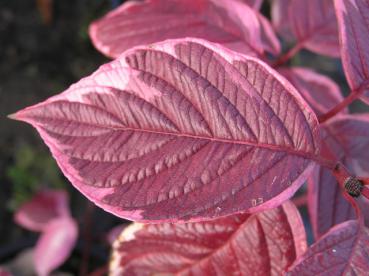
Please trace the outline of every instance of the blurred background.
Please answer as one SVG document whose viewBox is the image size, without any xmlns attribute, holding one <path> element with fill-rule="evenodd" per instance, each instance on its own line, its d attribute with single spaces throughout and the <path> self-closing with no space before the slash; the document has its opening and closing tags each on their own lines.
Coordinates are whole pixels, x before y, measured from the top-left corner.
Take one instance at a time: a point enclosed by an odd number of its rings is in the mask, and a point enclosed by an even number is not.
<svg viewBox="0 0 369 276">
<path fill-rule="evenodd" d="M 73 275 L 83 275 L 103 268 L 109 257 L 109 244 L 106 240 L 106 233 L 115 226 L 125 222 L 105 212 L 89 203 L 63 176 L 36 131 L 30 125 L 10 120 L 6 116 L 25 107 L 39 102 L 64 90 L 73 83 L 95 71 L 100 65 L 109 61 L 94 49 L 89 39 L 87 31 L 90 23 L 124 1 L 97 0 L 0 0 L 0 265 L 11 264 L 19 270 L 19 275 L 33 275 L 29 256 L 27 249 L 34 247 L 39 235 L 24 229 L 14 223 L 13 218 L 15 210 L 34 195 L 38 191 L 45 188 L 67 190 L 70 198 L 70 206 L 72 214 L 79 224 L 80 235 L 76 246 L 67 262 L 57 270 Z M 302 51 L 291 61 L 295 65 L 303 64 L 331 77 L 341 86 L 344 95 L 348 92 L 340 61 L 315 55 L 306 51 Z M 368 111 L 366 106 L 357 101 L 351 106 L 351 111 L 356 112 Z M 269 6 L 267 0 L 263 6 L 263 14 L 269 16 Z M 310 228 L 304 208 L 306 226 Z M 311 232 L 308 240 L 312 241 Z M 283 47 L 289 48 L 290 44 Z"/>
<path fill-rule="evenodd" d="M 109 257 L 109 246 L 105 238 L 107 231 L 123 221 L 92 205 L 75 189 L 61 173 L 46 147 L 34 129 L 26 124 L 10 120 L 6 116 L 18 110 L 41 101 L 64 90 L 82 77 L 91 73 L 108 60 L 95 50 L 90 42 L 87 31 L 90 22 L 100 17 L 123 1 L 93 0 L 0 0 L 0 7 L 0 266 L 13 261 L 36 244 L 39 234 L 28 231 L 15 224 L 13 220 L 14 211 L 33 196 L 35 192 L 45 188 L 67 190 L 70 198 L 70 206 L 72 214 L 79 224 L 80 231 L 78 243 L 69 260 L 58 270 L 77 275 L 86 267 L 81 267 L 82 259 L 88 258 L 88 271 L 93 271 L 106 263 Z M 33 275 L 29 255 L 25 254 L 24 258 L 18 263 L 19 275 Z"/>
</svg>

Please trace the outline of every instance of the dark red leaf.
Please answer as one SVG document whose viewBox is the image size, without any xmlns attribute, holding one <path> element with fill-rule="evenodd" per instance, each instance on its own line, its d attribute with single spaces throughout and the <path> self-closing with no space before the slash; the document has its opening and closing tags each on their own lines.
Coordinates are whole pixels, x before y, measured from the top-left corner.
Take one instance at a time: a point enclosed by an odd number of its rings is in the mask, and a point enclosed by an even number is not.
<svg viewBox="0 0 369 276">
<path fill-rule="evenodd" d="M 277 206 L 293 195 L 310 173 L 319 152 L 320 143 L 318 123 L 315 115 L 294 88 L 274 70 L 259 60 L 241 55 L 205 41 L 188 39 L 184 40 L 173 40 L 128 51 L 115 61 L 103 66 L 91 76 L 82 80 L 63 93 L 35 106 L 24 109 L 13 116 L 35 126 L 51 150 L 63 172 L 78 189 L 98 205 L 119 216 L 139 221 L 164 220 L 201 220 L 244 211 L 254 212 Z"/>
<path fill-rule="evenodd" d="M 194 1 L 182 0 L 151 0 L 143 2 L 136 2 L 128 1 L 116 10 L 111 12 L 101 19 L 91 24 L 90 33 L 92 41 L 97 49 L 109 57 L 117 57 L 123 52 L 134 46 L 158 42 L 166 39 L 192 37 L 201 38 L 210 41 L 220 43 L 234 50 L 248 54 L 263 53 L 264 49 L 275 54 L 279 54 L 280 46 L 269 22 L 253 9 L 237 0 L 198 0 Z"/>
<path fill-rule="evenodd" d="M 328 275 L 336 276 L 341 275 L 368 275 L 369 267 L 369 229 L 358 223 L 359 221 L 351 220 L 340 224 L 331 229 L 330 231 L 308 249 L 308 251 L 296 261 L 287 274 L 289 276 Z"/>
<path fill-rule="evenodd" d="M 330 121 L 323 125 L 323 154 L 328 150 L 330 155 L 333 154 L 334 158 L 342 162 L 354 175 L 365 176 L 369 176 L 369 114 L 363 115 L 344 115 Z M 319 237 L 328 231 L 332 226 L 355 217 L 355 212 L 350 203 L 345 200 L 337 181 L 330 171 L 324 168 L 318 168 L 308 181 L 309 209 L 315 237 Z M 362 197 L 361 204 L 365 217 L 369 220 L 369 201 Z"/>
<path fill-rule="evenodd" d="M 343 99 L 342 95 L 338 86 L 334 81 L 327 77 L 311 70 L 311 69 L 300 67 L 293 67 L 289 68 L 282 68 L 278 69 L 279 73 L 285 76 L 295 87 L 298 90 L 305 100 L 315 112 L 318 115 L 324 114 L 330 110 L 335 106 L 340 103 Z M 347 113 L 347 109 L 343 109 L 343 113 Z"/>
<path fill-rule="evenodd" d="M 352 90 L 357 90 L 364 84 L 368 87 L 362 95 L 362 100 L 369 104 L 369 53 L 368 49 L 369 41 L 369 1 L 365 0 L 335 0 L 335 4 L 338 21 L 341 46 L 342 61 L 347 79 Z"/>
<path fill-rule="evenodd" d="M 290 27 L 296 38 L 298 43 L 304 47 L 316 53 L 334 57 L 340 57 L 338 34 L 338 30 L 333 1 L 331 0 L 291 0 L 288 9 Z"/>
<path fill-rule="evenodd" d="M 282 275 L 295 259 L 306 251 L 306 241 L 304 228 L 298 211 L 292 203 L 287 202 L 281 207 L 253 215 L 239 214 L 210 221 L 180 224 L 152 224 L 146 225 L 134 223 L 123 232 L 113 245 L 113 252 L 110 267 L 110 275 L 187 275 L 261 275 L 265 276 L 272 275 Z"/>
</svg>

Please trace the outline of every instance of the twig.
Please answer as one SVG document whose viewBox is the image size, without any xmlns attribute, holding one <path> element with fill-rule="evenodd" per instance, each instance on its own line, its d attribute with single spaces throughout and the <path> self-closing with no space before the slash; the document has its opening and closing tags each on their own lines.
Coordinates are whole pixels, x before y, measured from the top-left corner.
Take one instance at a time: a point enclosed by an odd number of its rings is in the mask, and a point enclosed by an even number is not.
<svg viewBox="0 0 369 276">
<path fill-rule="evenodd" d="M 84 245 L 82 256 L 82 260 L 79 273 L 80 276 L 84 276 L 87 275 L 88 271 L 88 266 L 91 248 L 91 242 L 92 238 L 91 231 L 91 227 L 92 217 L 94 209 L 94 204 L 90 202 L 88 202 L 86 208 L 85 215 L 84 213 L 83 232 L 83 238 L 85 242 Z"/>
<path fill-rule="evenodd" d="M 273 68 L 280 66 L 284 64 L 294 56 L 295 56 L 297 52 L 299 52 L 302 47 L 302 44 L 300 43 L 298 43 L 286 53 L 278 58 L 272 65 Z"/>
</svg>

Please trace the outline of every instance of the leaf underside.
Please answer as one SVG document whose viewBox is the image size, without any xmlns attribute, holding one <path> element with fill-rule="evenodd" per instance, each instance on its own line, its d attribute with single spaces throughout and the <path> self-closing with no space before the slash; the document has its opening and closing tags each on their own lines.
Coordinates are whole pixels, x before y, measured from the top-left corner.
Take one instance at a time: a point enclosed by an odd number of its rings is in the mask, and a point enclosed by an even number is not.
<svg viewBox="0 0 369 276">
<path fill-rule="evenodd" d="M 50 148 L 63 172 L 78 189 L 98 205 L 119 216 L 138 221 L 164 220 L 199 220 L 232 214 L 241 211 L 257 211 L 277 206 L 290 197 L 303 182 L 314 165 L 312 161 L 318 154 L 320 141 L 316 117 L 294 88 L 277 73 L 262 62 L 201 40 L 187 39 L 183 40 L 173 40 L 128 51 L 117 60 L 103 66 L 91 76 L 82 80 L 63 93 L 42 103 L 18 112 L 15 116 L 34 125 Z"/>
<path fill-rule="evenodd" d="M 297 257 L 303 254 L 306 249 L 306 239 L 303 224 L 297 209 L 292 203 L 288 202 L 277 208 L 253 215 L 243 214 L 238 214 L 206 222 L 199 222 L 180 224 L 139 224 L 135 223 L 124 230 L 118 239 L 114 242 L 112 256 L 110 263 L 110 275 L 187 275 L 255 275 L 255 271 L 262 276 L 275 275 L 282 275 Z"/>
<path fill-rule="evenodd" d="M 325 235 L 308 249 L 306 253 L 297 260 L 286 275 L 291 276 L 296 275 L 300 276 L 309 275 L 367 275 L 369 267 L 369 229 L 358 223 L 358 221 L 350 220 L 334 227 Z"/>
<path fill-rule="evenodd" d="M 369 53 L 368 49 L 369 39 L 369 2 L 364 0 L 335 0 L 336 11 L 338 22 L 341 45 L 341 50 L 342 62 L 347 80 L 352 90 L 355 91 L 363 85 L 369 86 Z M 369 88 L 364 91 L 364 92 L 360 98 L 369 105 Z"/>
<path fill-rule="evenodd" d="M 291 0 L 288 9 L 290 27 L 296 38 L 298 43 L 300 43 L 304 47 L 316 53 L 333 57 L 340 57 L 340 52 L 338 36 L 338 30 L 333 1 L 319 0 L 311 0 L 307 1 L 295 0 Z"/>
</svg>

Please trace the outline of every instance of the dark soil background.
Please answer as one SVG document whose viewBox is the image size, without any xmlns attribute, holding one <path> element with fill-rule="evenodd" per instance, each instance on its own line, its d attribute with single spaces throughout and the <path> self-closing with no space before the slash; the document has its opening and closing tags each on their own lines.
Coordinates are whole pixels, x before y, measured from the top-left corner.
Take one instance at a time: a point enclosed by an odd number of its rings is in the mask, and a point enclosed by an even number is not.
<svg viewBox="0 0 369 276">
<path fill-rule="evenodd" d="M 78 244 L 71 257 L 60 269 L 75 275 L 81 274 L 81 265 L 86 246 L 91 245 L 91 249 L 87 249 L 89 261 L 88 271 L 92 271 L 106 263 L 109 256 L 109 247 L 103 235 L 114 226 L 123 222 L 89 203 L 62 175 L 36 131 L 26 124 L 10 120 L 6 116 L 28 106 L 39 102 L 66 89 L 70 85 L 93 72 L 102 64 L 110 61 L 96 51 L 90 42 L 87 31 L 90 22 L 100 17 L 121 1 L 97 0 L 53 0 L 49 9 L 44 3 L 48 1 L 24 0 L 0 0 L 0 7 L 0 265 L 11 262 L 26 249 L 35 245 L 39 235 L 22 229 L 13 222 L 13 212 L 23 202 L 31 197 L 33 193 L 41 188 L 66 188 L 71 198 L 71 212 L 80 224 L 80 236 Z M 29 257 L 25 257 L 20 262 L 18 275 L 32 275 Z"/>
<path fill-rule="evenodd" d="M 88 26 L 91 21 L 100 17 L 122 1 L 96 0 L 49 0 L 52 5 L 48 8 L 42 4 L 49 1 L 34 0 L 0 0 L 0 265 L 12 262 L 26 249 L 34 246 L 38 235 L 22 229 L 13 222 L 13 213 L 16 208 L 41 188 L 66 188 L 71 198 L 71 212 L 80 224 L 80 238 L 72 256 L 59 270 L 74 275 L 84 275 L 86 270 L 90 272 L 106 264 L 109 256 L 109 246 L 104 239 L 105 233 L 114 226 L 123 222 L 89 203 L 62 175 L 35 130 L 26 124 L 10 120 L 5 116 L 25 107 L 39 102 L 66 89 L 71 84 L 91 73 L 108 60 L 92 47 L 87 32 Z M 338 82 L 347 96 L 348 92 L 340 61 L 314 55 L 303 50 L 292 62 L 295 65 L 305 65 L 330 76 Z M 16 275 L 32 275 L 29 258 L 25 257 L 18 262 L 19 271 Z M 366 106 L 356 101 L 350 110 L 356 112 L 369 111 Z M 262 10 L 268 13 L 268 6 L 264 5 Z M 82 266 L 84 262 L 87 258 L 88 268 Z"/>
</svg>

